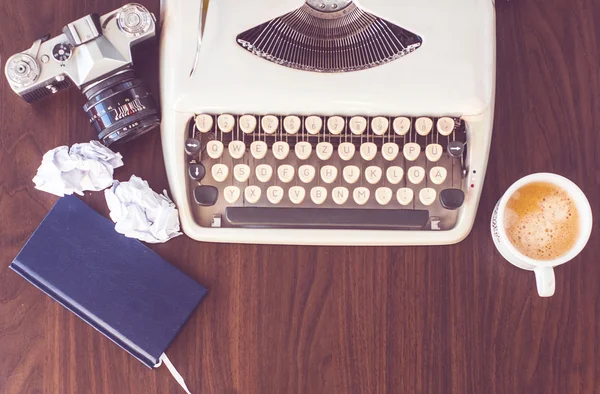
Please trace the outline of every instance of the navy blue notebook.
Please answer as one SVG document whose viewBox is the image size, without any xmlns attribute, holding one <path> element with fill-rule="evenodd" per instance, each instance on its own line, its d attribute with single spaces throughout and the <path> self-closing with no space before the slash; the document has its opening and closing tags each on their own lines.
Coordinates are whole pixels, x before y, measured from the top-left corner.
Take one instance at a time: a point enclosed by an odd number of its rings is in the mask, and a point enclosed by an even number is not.
<svg viewBox="0 0 600 394">
<path fill-rule="evenodd" d="M 150 368 L 158 364 L 160 358 L 205 295 L 206 289 L 170 264 L 140 242 L 117 233 L 112 222 L 99 214 L 76 197 L 68 196 L 59 199 L 9 267 L 116 343 Z"/>
</svg>

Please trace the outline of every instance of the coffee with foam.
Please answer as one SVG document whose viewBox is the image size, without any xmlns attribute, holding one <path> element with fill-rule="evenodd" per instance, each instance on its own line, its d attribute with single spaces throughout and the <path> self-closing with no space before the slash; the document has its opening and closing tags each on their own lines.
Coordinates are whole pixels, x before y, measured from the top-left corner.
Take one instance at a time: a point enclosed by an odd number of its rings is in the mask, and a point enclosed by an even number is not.
<svg viewBox="0 0 600 394">
<path fill-rule="evenodd" d="M 504 218 L 504 224 L 508 238 L 512 244 L 518 251 L 526 256 L 536 260 L 553 260 L 565 254 L 574 247 L 579 234 L 579 215 L 574 201 L 568 193 L 554 184 L 545 182 L 535 182 L 522 187 L 511 196 L 506 206 Z"/>
</svg>

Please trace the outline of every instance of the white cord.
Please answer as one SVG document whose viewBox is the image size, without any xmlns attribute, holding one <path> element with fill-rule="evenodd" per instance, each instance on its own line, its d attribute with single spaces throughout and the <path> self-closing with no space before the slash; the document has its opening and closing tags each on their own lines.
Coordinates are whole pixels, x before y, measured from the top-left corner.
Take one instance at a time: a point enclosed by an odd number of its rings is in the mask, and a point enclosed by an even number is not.
<svg viewBox="0 0 600 394">
<path fill-rule="evenodd" d="M 186 385 L 184 380 L 177 370 L 166 355 L 167 354 L 163 353 L 160 358 L 158 364 L 154 367 L 158 367 L 161 366 L 163 362 L 166 366 L 172 375 L 175 379 L 185 391 L 187 394 L 191 394 L 189 390 Z"/>
</svg>

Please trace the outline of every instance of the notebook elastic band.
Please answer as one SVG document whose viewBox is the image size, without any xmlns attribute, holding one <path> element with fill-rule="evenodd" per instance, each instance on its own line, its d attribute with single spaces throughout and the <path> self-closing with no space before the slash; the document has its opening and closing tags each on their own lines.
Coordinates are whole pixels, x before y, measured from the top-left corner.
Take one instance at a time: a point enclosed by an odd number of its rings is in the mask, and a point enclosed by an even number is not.
<svg viewBox="0 0 600 394">
<path fill-rule="evenodd" d="M 191 394 L 185 383 L 184 379 L 183 378 L 179 373 L 175 367 L 171 362 L 165 353 L 164 353 L 160 356 L 159 363 L 154 367 L 156 368 L 160 367 L 164 361 L 164 363 L 169 371 L 175 379 L 185 391 L 187 394 Z"/>
</svg>

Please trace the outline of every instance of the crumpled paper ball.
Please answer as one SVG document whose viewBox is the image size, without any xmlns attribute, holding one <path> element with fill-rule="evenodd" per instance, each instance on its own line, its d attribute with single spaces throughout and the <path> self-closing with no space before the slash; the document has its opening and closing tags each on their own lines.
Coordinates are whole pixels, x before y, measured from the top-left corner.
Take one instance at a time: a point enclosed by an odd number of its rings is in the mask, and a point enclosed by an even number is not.
<svg viewBox="0 0 600 394">
<path fill-rule="evenodd" d="M 50 193 L 61 197 L 75 193 L 82 196 L 84 191 L 97 191 L 105 189 L 113 183 L 113 177 L 114 169 L 123 166 L 122 156 L 106 147 L 96 140 L 86 143 L 81 143 L 73 145 L 70 150 L 67 146 L 61 146 L 51 150 L 44 154 L 41 164 L 33 180 L 36 189 Z"/>
<path fill-rule="evenodd" d="M 175 205 L 168 196 L 166 190 L 162 194 L 158 194 L 151 189 L 147 182 L 133 174 L 128 182 L 113 181 L 113 186 L 105 191 L 105 196 L 110 212 L 111 219 L 116 223 L 115 230 L 123 235 L 149 243 L 163 243 L 177 236 L 181 235 L 178 211 Z"/>
</svg>

